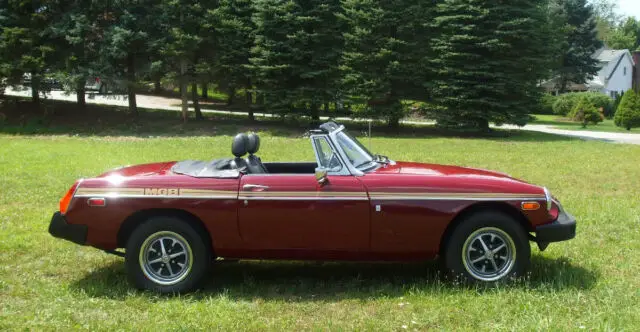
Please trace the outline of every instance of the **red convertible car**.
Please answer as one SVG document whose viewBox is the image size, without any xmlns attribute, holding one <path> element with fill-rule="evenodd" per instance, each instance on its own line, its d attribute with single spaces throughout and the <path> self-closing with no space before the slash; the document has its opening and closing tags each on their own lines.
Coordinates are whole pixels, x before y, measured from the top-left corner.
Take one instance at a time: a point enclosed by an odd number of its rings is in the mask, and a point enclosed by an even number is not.
<svg viewBox="0 0 640 332">
<path fill-rule="evenodd" d="M 60 202 L 60 211 L 53 215 L 48 231 L 54 236 L 123 256 L 130 281 L 137 287 L 165 293 L 185 292 L 200 286 L 215 259 L 375 260 L 394 261 L 441 259 L 449 275 L 471 282 L 495 282 L 523 274 L 530 262 L 530 241 L 536 242 L 542 251 L 551 242 L 567 240 L 575 237 L 576 221 L 545 188 L 530 184 L 498 172 L 453 166 L 394 161 L 386 157 L 372 154 L 340 125 L 329 121 L 310 133 L 311 146 L 315 152 L 316 162 L 262 163 L 257 154 L 260 144 L 257 134 L 237 134 L 232 143 L 233 158 L 204 161 L 165 162 L 127 167 L 110 171 L 95 178 L 77 180 Z"/>
</svg>

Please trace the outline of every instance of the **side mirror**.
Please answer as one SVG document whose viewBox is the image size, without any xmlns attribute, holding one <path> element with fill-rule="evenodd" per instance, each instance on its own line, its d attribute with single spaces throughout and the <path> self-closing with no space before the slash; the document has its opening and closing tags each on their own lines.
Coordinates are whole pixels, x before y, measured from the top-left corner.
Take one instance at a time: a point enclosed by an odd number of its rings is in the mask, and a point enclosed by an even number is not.
<svg viewBox="0 0 640 332">
<path fill-rule="evenodd" d="M 323 167 L 320 167 L 315 169 L 315 176 L 318 183 L 318 184 L 322 186 L 328 183 L 328 180 L 327 175 L 328 171 L 327 169 Z"/>
</svg>

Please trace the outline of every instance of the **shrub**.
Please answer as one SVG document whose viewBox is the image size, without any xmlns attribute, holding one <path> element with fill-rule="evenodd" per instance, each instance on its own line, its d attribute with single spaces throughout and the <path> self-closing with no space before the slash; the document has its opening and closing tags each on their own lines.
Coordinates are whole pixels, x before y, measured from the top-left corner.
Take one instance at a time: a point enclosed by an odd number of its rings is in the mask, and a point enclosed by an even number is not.
<svg viewBox="0 0 640 332">
<path fill-rule="evenodd" d="M 605 117 L 612 117 L 615 111 L 614 104 L 614 100 L 610 97 L 605 94 L 597 92 L 588 92 L 586 93 L 580 93 L 580 95 L 586 96 L 591 104 L 597 109 L 602 111 Z"/>
<path fill-rule="evenodd" d="M 631 128 L 640 127 L 640 97 L 632 90 L 628 90 L 623 96 L 621 101 L 615 114 L 614 121 L 616 126 L 626 128 L 624 129 L 630 130 Z"/>
<path fill-rule="evenodd" d="M 553 106 L 557 99 L 557 97 L 553 95 L 544 93 L 540 99 L 539 111 L 538 109 L 537 113 L 540 114 L 554 114 L 553 110 Z"/>
<path fill-rule="evenodd" d="M 574 98 L 573 94 L 565 94 L 557 97 L 554 103 L 552 108 L 554 114 L 563 116 L 567 116 L 575 106 L 574 102 Z"/>
<path fill-rule="evenodd" d="M 603 117 L 596 107 L 591 103 L 588 96 L 583 96 L 578 102 L 571 112 L 570 116 L 573 121 L 580 122 L 584 129 L 589 123 L 596 124 L 603 121 Z"/>
<path fill-rule="evenodd" d="M 613 99 L 602 93 L 598 92 L 580 92 L 578 93 L 567 93 L 556 97 L 556 101 L 553 105 L 553 113 L 559 115 L 568 116 L 582 98 L 587 98 L 590 104 L 595 107 L 598 111 L 602 110 L 603 115 L 610 117 L 613 116 L 615 108 Z"/>
</svg>

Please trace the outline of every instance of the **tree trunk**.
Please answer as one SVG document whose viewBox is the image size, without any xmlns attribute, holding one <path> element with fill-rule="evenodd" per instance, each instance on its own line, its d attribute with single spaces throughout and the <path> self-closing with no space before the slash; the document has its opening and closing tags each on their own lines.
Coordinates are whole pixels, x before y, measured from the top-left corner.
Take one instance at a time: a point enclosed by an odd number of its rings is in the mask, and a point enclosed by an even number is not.
<svg viewBox="0 0 640 332">
<path fill-rule="evenodd" d="M 186 78 L 187 68 L 188 64 L 186 58 L 181 59 L 180 86 L 181 95 L 182 103 L 182 112 L 183 122 L 186 123 L 188 119 L 188 105 L 187 82 L 187 76 Z"/>
<path fill-rule="evenodd" d="M 558 88 L 560 94 L 565 93 L 567 88 L 568 82 L 566 78 L 561 76 L 560 79 L 560 85 L 559 90 Z"/>
<path fill-rule="evenodd" d="M 136 96 L 135 85 L 135 60 L 134 55 L 130 53 L 127 58 L 127 81 L 128 102 L 129 112 L 138 118 L 138 113 Z"/>
<path fill-rule="evenodd" d="M 201 94 L 203 99 L 208 99 L 208 83 L 204 82 L 203 84 L 202 82 L 202 94 Z"/>
<path fill-rule="evenodd" d="M 192 97 L 196 119 L 197 120 L 203 120 L 204 118 L 200 108 L 199 99 L 197 88 L 198 87 L 197 83 L 192 83 Z"/>
<path fill-rule="evenodd" d="M 254 121 L 255 119 L 252 106 L 253 101 L 253 97 L 251 91 L 250 93 L 251 86 L 252 88 L 251 78 L 247 78 L 247 86 L 245 87 L 246 103 L 247 110 L 249 119 L 250 121 Z"/>
<path fill-rule="evenodd" d="M 85 109 L 86 105 L 86 100 L 85 87 L 84 82 L 78 82 L 76 87 L 76 91 L 77 103 L 78 107 L 82 109 Z"/>
<path fill-rule="evenodd" d="M 320 119 L 319 114 L 319 106 L 316 104 L 311 104 L 311 113 L 312 121 L 315 122 L 319 122 Z"/>
<path fill-rule="evenodd" d="M 40 76 L 35 71 L 31 71 L 31 83 L 32 97 L 32 101 L 35 105 L 39 105 L 40 103 Z"/>
<path fill-rule="evenodd" d="M 161 84 L 160 79 L 156 79 L 154 82 L 154 94 L 160 94 L 161 92 L 162 88 Z"/>
<path fill-rule="evenodd" d="M 396 116 L 390 116 L 387 120 L 387 124 L 389 128 L 395 129 L 399 128 L 399 124 L 400 118 Z"/>
<path fill-rule="evenodd" d="M 229 106 L 233 104 L 235 98 L 236 90 L 235 88 L 230 88 L 228 92 L 227 106 Z"/>
<path fill-rule="evenodd" d="M 489 121 L 486 119 L 477 119 L 476 124 L 478 129 L 485 132 L 489 132 Z"/>
</svg>

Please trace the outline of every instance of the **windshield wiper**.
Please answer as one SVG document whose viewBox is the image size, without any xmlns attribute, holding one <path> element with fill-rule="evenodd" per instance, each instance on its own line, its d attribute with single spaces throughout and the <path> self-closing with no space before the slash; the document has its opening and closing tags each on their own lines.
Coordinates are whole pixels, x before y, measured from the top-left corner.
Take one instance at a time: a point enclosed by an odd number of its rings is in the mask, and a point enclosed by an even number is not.
<svg viewBox="0 0 640 332">
<path fill-rule="evenodd" d="M 354 167 L 359 168 L 360 168 L 360 167 L 371 163 L 372 162 L 377 161 L 375 160 L 368 160 L 370 161 L 366 161 Z"/>
<path fill-rule="evenodd" d="M 389 157 L 377 154 L 375 156 L 374 154 L 375 160 L 375 161 L 384 164 L 390 164 L 390 162 Z"/>
</svg>

